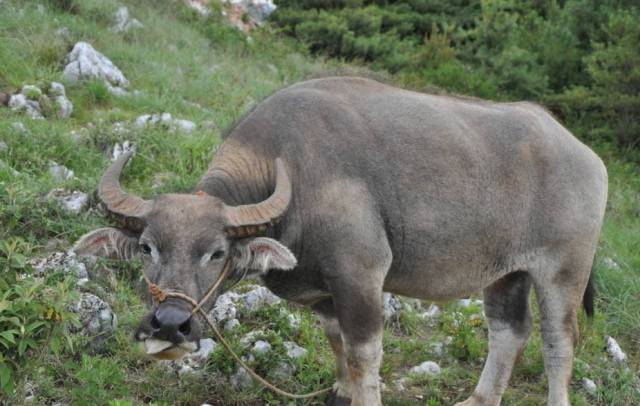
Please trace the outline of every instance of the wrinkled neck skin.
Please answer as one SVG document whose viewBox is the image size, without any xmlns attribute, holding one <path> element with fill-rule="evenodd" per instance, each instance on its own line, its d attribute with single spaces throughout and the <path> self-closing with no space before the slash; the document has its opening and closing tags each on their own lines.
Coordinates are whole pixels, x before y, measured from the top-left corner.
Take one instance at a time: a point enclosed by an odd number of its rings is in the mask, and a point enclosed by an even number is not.
<svg viewBox="0 0 640 406">
<path fill-rule="evenodd" d="M 263 154 L 258 153 L 252 149 L 244 146 L 239 142 L 232 140 L 226 140 L 215 155 L 207 172 L 196 186 L 195 191 L 202 191 L 219 198 L 226 204 L 232 206 L 256 203 L 268 198 L 275 188 L 275 171 L 272 159 L 265 159 Z"/>
</svg>

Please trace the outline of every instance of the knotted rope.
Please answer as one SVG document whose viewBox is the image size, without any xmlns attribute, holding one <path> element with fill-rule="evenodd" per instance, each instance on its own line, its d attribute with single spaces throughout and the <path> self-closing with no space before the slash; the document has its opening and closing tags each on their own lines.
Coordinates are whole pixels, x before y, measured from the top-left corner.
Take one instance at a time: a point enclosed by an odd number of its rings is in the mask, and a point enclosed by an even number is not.
<svg viewBox="0 0 640 406">
<path fill-rule="evenodd" d="M 143 276 L 148 286 L 151 295 L 156 302 L 160 303 L 171 297 L 183 299 L 193 306 L 192 314 L 199 313 L 205 320 L 219 341 L 230 354 L 235 361 L 239 364 L 255 379 L 266 388 L 282 396 L 294 399 L 306 399 L 318 396 L 331 390 L 331 387 L 304 394 L 294 394 L 281 389 L 272 384 L 260 376 L 251 368 L 236 354 L 215 325 L 210 319 L 202 307 L 217 289 L 230 272 L 232 267 L 232 261 L 227 259 L 222 272 L 216 281 L 199 302 L 188 296 L 179 292 L 171 291 L 164 291 L 161 287 L 150 280 L 144 271 L 142 271 Z"/>
</svg>

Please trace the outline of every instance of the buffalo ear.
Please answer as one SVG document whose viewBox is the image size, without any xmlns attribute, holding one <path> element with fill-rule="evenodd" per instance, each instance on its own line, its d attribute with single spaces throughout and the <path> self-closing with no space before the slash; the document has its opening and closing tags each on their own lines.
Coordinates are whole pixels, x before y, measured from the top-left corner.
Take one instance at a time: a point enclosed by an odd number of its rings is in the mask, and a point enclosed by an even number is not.
<svg viewBox="0 0 640 406">
<path fill-rule="evenodd" d="M 127 231 L 115 228 L 108 227 L 94 230 L 82 236 L 74 245 L 72 249 L 78 256 L 90 256 L 103 257 L 113 259 L 128 260 L 136 256 L 139 252 L 138 235 Z"/>
<path fill-rule="evenodd" d="M 288 270 L 292 269 L 297 265 L 297 261 L 295 257 L 287 247 L 274 239 L 262 237 L 258 237 L 239 243 L 240 255 L 239 263 L 237 264 L 238 268 L 245 269 L 263 274 L 271 269 Z"/>
</svg>

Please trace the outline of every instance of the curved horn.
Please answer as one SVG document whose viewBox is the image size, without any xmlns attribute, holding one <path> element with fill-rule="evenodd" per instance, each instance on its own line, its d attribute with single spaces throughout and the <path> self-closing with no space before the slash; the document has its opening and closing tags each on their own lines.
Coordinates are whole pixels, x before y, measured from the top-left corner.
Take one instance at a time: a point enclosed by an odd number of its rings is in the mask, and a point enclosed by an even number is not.
<svg viewBox="0 0 640 406">
<path fill-rule="evenodd" d="M 151 209 L 151 202 L 129 194 L 123 191 L 119 182 L 119 178 L 123 168 L 133 154 L 133 150 L 124 153 L 115 161 L 111 165 L 105 172 L 102 177 L 98 187 L 98 194 L 99 198 L 106 206 L 109 211 L 127 217 L 139 218 L 145 215 Z"/>
<path fill-rule="evenodd" d="M 276 173 L 276 183 L 274 192 L 270 197 L 260 203 L 235 206 L 225 206 L 224 210 L 228 219 L 227 233 L 233 238 L 242 238 L 257 234 L 266 230 L 268 226 L 274 224 L 284 213 L 288 207 L 291 200 L 292 191 L 291 184 L 284 162 L 279 158 L 275 159 Z"/>
</svg>

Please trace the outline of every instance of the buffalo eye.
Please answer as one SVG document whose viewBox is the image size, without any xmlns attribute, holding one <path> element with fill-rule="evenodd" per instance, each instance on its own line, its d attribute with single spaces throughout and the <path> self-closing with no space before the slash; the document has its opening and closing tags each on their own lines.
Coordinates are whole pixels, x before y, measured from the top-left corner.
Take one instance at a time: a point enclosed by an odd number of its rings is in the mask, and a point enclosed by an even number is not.
<svg viewBox="0 0 640 406">
<path fill-rule="evenodd" d="M 146 255 L 150 255 L 152 250 L 150 246 L 148 244 L 144 243 L 140 245 L 140 248 L 143 254 Z"/>
<path fill-rule="evenodd" d="M 217 260 L 223 258 L 225 254 L 225 251 L 221 250 L 217 250 L 211 255 L 211 259 L 213 260 Z"/>
</svg>

